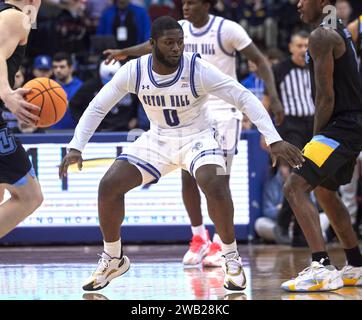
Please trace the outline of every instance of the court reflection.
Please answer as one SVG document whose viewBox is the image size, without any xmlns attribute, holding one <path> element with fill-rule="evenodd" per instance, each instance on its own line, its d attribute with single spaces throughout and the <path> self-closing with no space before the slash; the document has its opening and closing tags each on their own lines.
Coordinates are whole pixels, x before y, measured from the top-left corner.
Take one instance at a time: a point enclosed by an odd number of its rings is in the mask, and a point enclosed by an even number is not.
<svg viewBox="0 0 362 320">
<path fill-rule="evenodd" d="M 196 268 L 184 269 L 181 263 L 133 263 L 129 271 L 124 276 L 114 279 L 107 287 L 100 291 L 87 293 L 82 290 L 82 283 L 94 269 L 94 265 L 88 264 L 71 264 L 11 265 L 0 265 L 0 278 L 8 280 L 0 282 L 0 299 L 33 300 L 76 300 L 80 299 L 91 300 L 131 300 L 135 299 L 146 300 L 184 300 L 188 299 L 205 300 L 246 300 L 246 294 L 227 294 L 223 287 L 223 274 L 221 268 L 211 269 L 202 269 Z"/>
<path fill-rule="evenodd" d="M 227 293 L 223 287 L 223 274 L 221 268 L 184 268 L 181 262 L 187 246 L 144 245 L 140 246 L 126 246 L 126 251 L 131 260 L 131 269 L 121 277 L 115 279 L 104 289 L 94 292 L 86 292 L 82 290 L 83 281 L 89 277 L 96 267 L 96 262 L 95 258 L 101 250 L 99 246 L 89 247 L 38 247 L 0 248 L 0 300 L 137 300 L 323 300 L 362 300 L 362 287 L 347 287 L 331 292 L 299 293 L 290 293 L 283 291 L 280 287 L 281 283 L 294 276 L 306 267 L 310 258 L 310 254 L 307 248 L 292 248 L 285 246 L 263 245 L 239 245 L 239 251 L 243 261 L 244 269 L 247 280 L 247 288 L 241 293 Z M 338 245 L 332 244 L 328 249 L 333 262 L 340 269 L 346 261 L 343 252 Z"/>
</svg>

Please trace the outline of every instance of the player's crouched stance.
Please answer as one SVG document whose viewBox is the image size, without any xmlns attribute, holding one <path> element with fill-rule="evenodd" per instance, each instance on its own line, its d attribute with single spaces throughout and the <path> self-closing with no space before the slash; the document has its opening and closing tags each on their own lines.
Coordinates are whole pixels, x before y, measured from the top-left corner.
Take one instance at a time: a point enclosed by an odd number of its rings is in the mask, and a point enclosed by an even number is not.
<svg viewBox="0 0 362 320">
<path fill-rule="evenodd" d="M 177 21 L 170 17 L 160 17 L 153 22 L 151 44 L 153 48 L 152 55 L 147 55 L 126 64 L 119 70 L 110 82 L 106 84 L 90 104 L 79 121 L 73 138 L 69 145 L 70 152 L 64 158 L 59 169 L 60 178 L 66 174 L 68 166 L 76 162 L 81 169 L 82 161 L 82 151 L 101 121 L 114 104 L 129 92 L 137 94 L 151 122 L 151 129 L 126 148 L 113 164 L 100 182 L 98 194 L 99 221 L 104 241 L 104 250 L 96 270 L 83 286 L 84 290 L 94 291 L 104 288 L 114 278 L 123 274 L 129 269 L 130 263 L 128 258 L 122 254 L 120 233 L 120 229 L 125 213 L 124 199 L 126 193 L 140 185 L 158 181 L 161 177 L 179 168 L 186 170 L 193 176 L 206 197 L 209 214 L 221 239 L 225 288 L 232 291 L 240 291 L 246 288 L 246 280 L 236 243 L 233 220 L 234 209 L 226 175 L 216 174 L 222 171 L 226 171 L 223 153 L 214 137 L 214 132 L 209 126 L 204 105 L 209 93 L 215 95 L 228 102 L 232 103 L 247 115 L 265 137 L 274 159 L 281 157 L 294 167 L 302 164 L 304 160 L 300 151 L 295 147 L 281 140 L 266 110 L 252 93 L 211 65 L 202 61 L 197 55 L 183 54 L 183 31 Z"/>
</svg>

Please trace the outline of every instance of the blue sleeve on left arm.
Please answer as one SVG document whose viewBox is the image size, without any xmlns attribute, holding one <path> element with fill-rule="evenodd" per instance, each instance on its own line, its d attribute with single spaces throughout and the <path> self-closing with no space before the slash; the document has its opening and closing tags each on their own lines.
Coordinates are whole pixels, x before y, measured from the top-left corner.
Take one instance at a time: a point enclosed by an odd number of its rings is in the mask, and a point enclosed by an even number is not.
<svg viewBox="0 0 362 320">
<path fill-rule="evenodd" d="M 142 31 L 140 35 L 140 43 L 146 42 L 150 37 L 151 23 L 150 18 L 146 10 L 143 9 L 142 16 Z"/>
</svg>

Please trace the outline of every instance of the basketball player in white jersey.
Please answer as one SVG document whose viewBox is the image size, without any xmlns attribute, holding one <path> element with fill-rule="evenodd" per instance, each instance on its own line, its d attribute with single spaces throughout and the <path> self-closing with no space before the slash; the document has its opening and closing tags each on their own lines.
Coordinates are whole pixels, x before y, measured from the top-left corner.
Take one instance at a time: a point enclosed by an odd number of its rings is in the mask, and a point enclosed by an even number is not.
<svg viewBox="0 0 362 320">
<path fill-rule="evenodd" d="M 224 286 L 228 290 L 239 291 L 245 289 L 246 281 L 236 244 L 233 221 L 233 205 L 227 180 L 225 176 L 226 169 L 222 151 L 207 120 L 205 104 L 209 93 L 217 96 L 244 112 L 265 137 L 274 159 L 281 157 L 290 163 L 293 167 L 302 165 L 303 159 L 300 151 L 295 147 L 281 140 L 268 114 L 258 99 L 249 91 L 236 81 L 208 63 L 200 59 L 198 54 L 184 54 L 183 34 L 182 27 L 172 17 L 160 17 L 153 22 L 151 44 L 153 49 L 151 54 L 129 62 L 119 69 L 110 82 L 106 84 L 92 101 L 82 116 L 75 130 L 74 136 L 68 147 L 70 150 L 61 163 L 59 170 L 60 178 L 65 175 L 70 164 L 77 163 L 80 169 L 82 164 L 82 151 L 102 120 L 115 103 L 128 93 L 137 94 L 151 123 L 151 129 L 126 148 L 113 164 L 100 182 L 98 197 L 99 219 L 104 241 L 104 250 L 97 269 L 85 283 L 82 289 L 92 291 L 104 288 L 112 279 L 125 273 L 130 267 L 129 259 L 121 252 L 120 227 L 124 217 L 124 197 L 127 192 L 139 185 L 154 182 L 175 169 L 182 168 L 193 176 L 206 196 L 210 217 L 219 233 L 222 242 Z"/>
<path fill-rule="evenodd" d="M 284 112 L 276 91 L 273 74 L 265 58 L 254 44 L 244 29 L 238 24 L 227 19 L 209 14 L 209 10 L 215 4 L 216 0 L 183 0 L 183 12 L 185 20 L 179 21 L 184 31 L 185 52 L 196 52 L 201 54 L 202 58 L 209 62 L 226 74 L 236 79 L 236 52 L 241 52 L 248 59 L 256 63 L 261 76 L 272 96 L 271 107 L 275 116 L 275 121 L 278 125 L 283 121 Z M 197 265 L 202 262 L 204 266 L 216 267 L 221 265 L 221 247 L 217 236 L 214 236 L 214 240 L 211 244 L 206 228 L 203 224 L 200 193 L 195 180 L 187 171 L 182 170 L 182 184 L 183 200 L 191 222 L 193 236 L 189 249 L 183 259 L 184 265 Z M 217 97 L 211 95 L 205 107 L 214 109 L 209 114 L 211 124 L 216 130 L 219 143 L 225 155 L 229 174 L 233 157 L 237 152 L 237 145 L 240 135 L 242 115 L 234 106 L 224 102 Z M 107 61 L 124 59 L 128 56 L 138 56 L 151 52 L 151 47 L 148 41 L 143 44 L 121 50 L 106 50 L 105 54 L 109 56 Z"/>
</svg>

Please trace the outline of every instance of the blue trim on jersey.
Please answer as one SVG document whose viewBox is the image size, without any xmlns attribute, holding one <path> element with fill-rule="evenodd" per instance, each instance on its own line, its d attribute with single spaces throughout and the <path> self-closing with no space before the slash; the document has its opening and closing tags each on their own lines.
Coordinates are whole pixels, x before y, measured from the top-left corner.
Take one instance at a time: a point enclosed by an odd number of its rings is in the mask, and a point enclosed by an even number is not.
<svg viewBox="0 0 362 320">
<path fill-rule="evenodd" d="M 316 141 L 324 144 L 329 146 L 330 147 L 334 150 L 340 145 L 340 143 L 334 140 L 323 135 L 317 135 L 312 138 L 312 141 Z"/>
<path fill-rule="evenodd" d="M 224 154 L 225 158 L 228 154 L 234 154 L 235 156 L 238 152 L 237 148 L 240 136 L 240 120 L 238 119 L 236 119 L 237 123 L 237 127 L 235 139 L 235 143 L 233 147 L 234 148 L 228 149 L 223 149 Z"/>
<path fill-rule="evenodd" d="M 157 181 L 160 179 L 161 175 L 161 173 L 153 166 L 149 163 L 139 158 L 132 155 L 126 154 L 122 154 L 115 159 L 120 160 L 124 160 L 134 164 L 142 168 L 153 176 Z"/>
<path fill-rule="evenodd" d="M 150 80 L 155 87 L 160 88 L 168 87 L 174 85 L 179 79 L 182 73 L 184 66 L 184 59 L 183 55 L 181 56 L 180 63 L 177 74 L 176 75 L 174 79 L 168 82 L 166 82 L 162 84 L 158 84 L 154 78 L 153 76 L 152 69 L 152 55 L 150 55 L 148 59 L 148 73 Z"/>
<path fill-rule="evenodd" d="M 136 70 L 136 80 L 135 93 L 138 94 L 140 85 L 141 77 L 141 58 L 139 58 L 137 59 Z"/>
<path fill-rule="evenodd" d="M 190 85 L 192 93 L 195 98 L 198 98 L 199 96 L 196 91 L 195 85 L 195 81 L 194 77 L 195 73 L 195 68 L 196 58 L 201 58 L 199 53 L 194 53 L 191 59 L 190 72 Z"/>
<path fill-rule="evenodd" d="M 211 149 L 203 151 L 194 158 L 191 163 L 190 168 L 190 172 L 193 177 L 193 171 L 196 161 L 197 161 L 201 158 L 205 156 L 212 155 L 219 155 L 223 156 L 223 153 L 221 149 Z"/>
<path fill-rule="evenodd" d="M 35 171 L 33 167 L 31 167 L 31 168 L 27 173 L 26 175 L 25 175 L 13 184 L 13 186 L 18 187 L 26 185 L 28 181 L 27 176 L 28 173 L 31 177 L 35 178 L 36 176 Z"/>
<path fill-rule="evenodd" d="M 234 57 L 236 56 L 235 52 L 231 53 L 227 52 L 225 48 L 223 47 L 221 39 L 221 30 L 222 26 L 225 21 L 225 19 L 223 19 L 220 24 L 217 31 L 217 39 L 219 46 L 223 53 L 227 55 L 227 56 Z"/>
<path fill-rule="evenodd" d="M 207 26 L 206 30 L 200 33 L 196 33 L 192 31 L 192 23 L 189 24 L 189 30 L 192 35 L 196 37 L 200 37 L 206 34 L 207 33 L 208 33 L 212 26 L 216 18 L 216 16 L 214 16 L 211 20 L 208 27 Z"/>
</svg>

